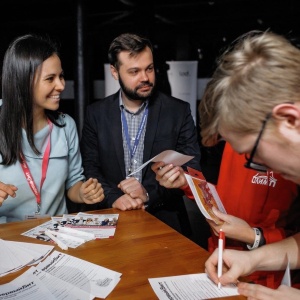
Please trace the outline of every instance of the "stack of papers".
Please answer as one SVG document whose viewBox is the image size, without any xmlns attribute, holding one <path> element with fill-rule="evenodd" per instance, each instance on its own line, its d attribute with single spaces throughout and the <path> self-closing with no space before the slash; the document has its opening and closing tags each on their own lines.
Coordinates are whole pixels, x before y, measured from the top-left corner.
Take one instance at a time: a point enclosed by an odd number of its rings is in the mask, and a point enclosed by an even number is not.
<svg viewBox="0 0 300 300">
<path fill-rule="evenodd" d="M 29 243 L 11 241 L 7 241 L 0 239 L 0 247 L 1 251 L 0 260 L 0 277 L 19 270 L 26 266 L 36 264 L 45 257 L 53 250 L 54 246 L 50 245 L 44 245 Z"/>
<path fill-rule="evenodd" d="M 63 250 L 67 250 L 69 248 L 75 248 L 86 242 L 96 239 L 111 238 L 114 236 L 118 220 L 119 214 L 93 214 L 79 213 L 76 215 L 70 215 L 66 214 L 61 217 L 52 217 L 52 219 L 25 232 L 22 235 L 53 243 L 57 243 Z"/>
<path fill-rule="evenodd" d="M 45 299 L 49 300 L 53 299 L 70 300 L 78 299 L 79 300 L 90 300 L 96 297 L 104 299 L 108 296 L 118 283 L 122 274 L 100 266 L 57 251 L 55 251 L 36 266 L 29 269 L 19 277 L 9 283 L 0 286 L 0 300 L 4 299 L 8 299 L 8 294 L 10 299 L 30 300 L 37 299 Z"/>
</svg>

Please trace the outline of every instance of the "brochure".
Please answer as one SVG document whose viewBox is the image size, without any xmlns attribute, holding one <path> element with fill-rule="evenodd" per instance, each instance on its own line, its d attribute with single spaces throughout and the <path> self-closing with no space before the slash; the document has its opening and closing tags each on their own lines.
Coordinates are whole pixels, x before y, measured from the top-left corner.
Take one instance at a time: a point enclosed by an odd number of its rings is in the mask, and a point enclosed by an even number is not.
<svg viewBox="0 0 300 300">
<path fill-rule="evenodd" d="M 195 200 L 200 210 L 204 216 L 208 219 L 214 220 L 215 223 L 218 224 L 222 223 L 223 221 L 216 217 L 212 209 L 214 207 L 221 211 L 221 212 L 226 213 L 226 211 L 218 194 L 214 185 L 210 183 L 208 183 L 202 173 L 202 172 L 196 170 L 189 167 L 187 169 L 189 174 L 185 174 L 186 178 Z"/>
</svg>

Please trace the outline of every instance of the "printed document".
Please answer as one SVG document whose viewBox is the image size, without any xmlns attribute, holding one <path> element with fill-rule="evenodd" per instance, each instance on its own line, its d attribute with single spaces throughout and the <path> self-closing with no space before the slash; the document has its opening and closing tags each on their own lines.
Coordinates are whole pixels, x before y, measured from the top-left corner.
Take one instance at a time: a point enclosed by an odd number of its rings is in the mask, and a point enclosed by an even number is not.
<svg viewBox="0 0 300 300">
<path fill-rule="evenodd" d="M 9 283 L 0 286 L 0 300 L 12 299 L 17 300 L 39 300 L 43 299 L 52 300 L 58 300 L 55 296 L 51 294 L 50 290 L 36 277 L 32 275 L 26 276 L 20 276 L 15 279 Z"/>
<path fill-rule="evenodd" d="M 181 300 L 196 300 L 216 298 L 222 297 L 239 295 L 237 290 L 237 286 L 233 285 L 223 286 L 219 289 L 217 285 L 212 281 L 208 277 L 206 273 L 202 273 L 200 274 L 194 274 L 178 276 L 167 277 L 157 278 L 150 278 L 149 281 L 151 285 L 159 300 L 168 300 L 172 299 Z"/>
<path fill-rule="evenodd" d="M 100 266 L 78 258 L 56 251 L 55 251 L 47 257 L 44 261 L 39 263 L 36 268 L 50 274 L 79 288 L 88 293 L 90 293 L 96 297 L 105 298 L 108 296 L 118 283 L 122 274 Z"/>
</svg>

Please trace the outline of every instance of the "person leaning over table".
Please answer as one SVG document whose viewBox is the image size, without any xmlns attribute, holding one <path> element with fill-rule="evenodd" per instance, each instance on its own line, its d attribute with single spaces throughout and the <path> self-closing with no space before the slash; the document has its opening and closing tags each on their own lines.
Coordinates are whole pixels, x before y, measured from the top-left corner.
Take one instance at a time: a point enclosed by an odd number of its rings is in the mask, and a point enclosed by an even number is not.
<svg viewBox="0 0 300 300">
<path fill-rule="evenodd" d="M 300 178 L 300 51 L 282 36 L 271 32 L 250 32 L 237 40 L 235 44 L 220 57 L 217 68 L 208 86 L 200 105 L 200 112 L 202 143 L 207 146 L 216 144 L 219 135 L 229 142 L 235 151 L 246 155 L 247 160 L 246 167 L 264 170 L 273 170 L 284 178 L 299 184 Z M 218 280 L 217 271 L 217 250 L 210 256 L 205 265 L 206 271 L 212 280 L 216 282 L 220 281 L 223 285 L 238 281 L 239 277 L 249 274 L 257 270 L 286 270 L 288 260 L 292 270 L 300 267 L 299 255 L 300 251 L 300 232 L 293 236 L 248 252 L 231 250 L 226 249 L 223 254 L 224 265 L 223 274 Z M 239 293 L 246 296 L 250 299 L 300 299 L 300 290 L 281 284 L 278 289 L 272 289 L 259 285 L 239 282 L 238 287 Z"/>
<path fill-rule="evenodd" d="M 19 221 L 36 214 L 45 215 L 59 215 L 67 213 L 65 191 L 72 202 L 91 204 L 102 201 L 104 197 L 102 185 L 95 179 L 91 178 L 86 181 L 83 172 L 82 163 L 76 126 L 74 121 L 70 116 L 58 112 L 61 92 L 65 89 L 65 82 L 60 60 L 56 46 L 49 38 L 28 34 L 16 38 L 9 46 L 5 54 L 2 73 L 2 97 L 0 113 L 0 222 Z"/>
<path fill-rule="evenodd" d="M 130 33 L 124 33 L 115 38 L 110 45 L 108 53 L 112 77 L 119 82 L 121 88 L 117 93 L 95 102 L 87 107 L 81 142 L 84 170 L 87 177 L 95 177 L 101 182 L 105 192 L 105 199 L 97 208 L 113 207 L 122 210 L 145 209 L 152 214 L 173 228 L 187 236 L 191 234 L 191 230 L 187 213 L 183 199 L 184 192 L 179 189 L 170 190 L 159 186 L 149 164 L 139 172 L 135 173 L 133 177 L 125 178 L 142 164 L 165 150 L 174 150 L 183 154 L 195 156 L 186 164 L 196 169 L 200 170 L 200 149 L 196 132 L 196 128 L 191 113 L 189 103 L 164 94 L 156 89 L 156 80 L 152 46 L 149 40 L 141 36 Z"/>
<path fill-rule="evenodd" d="M 226 248 L 244 250 L 248 251 L 268 243 L 275 242 L 295 233 L 299 227 L 293 218 L 297 217 L 294 213 L 294 202 L 299 201 L 297 197 L 297 185 L 272 172 L 265 174 L 261 174 L 256 171 L 244 168 L 245 158 L 234 151 L 228 143 L 225 143 L 216 189 L 225 208 L 227 215 L 218 210 L 214 211 L 215 215 L 222 221 L 217 224 L 212 220 L 206 219 L 211 228 L 211 236 L 208 240 L 208 248 L 209 252 L 213 252 L 218 246 L 218 234 L 221 227 L 226 236 Z M 165 165 L 161 162 L 157 162 L 152 165 L 152 169 L 156 174 L 156 178 L 162 186 L 171 188 L 178 187 L 183 187 L 188 185 L 182 168 L 169 165 Z M 284 272 L 275 271 L 273 272 L 256 272 L 248 276 L 247 280 L 274 288 L 279 286 Z M 185 188 L 186 194 L 190 199 L 194 199 L 190 189 Z M 259 234 L 260 239 L 257 244 L 257 231 Z"/>
</svg>

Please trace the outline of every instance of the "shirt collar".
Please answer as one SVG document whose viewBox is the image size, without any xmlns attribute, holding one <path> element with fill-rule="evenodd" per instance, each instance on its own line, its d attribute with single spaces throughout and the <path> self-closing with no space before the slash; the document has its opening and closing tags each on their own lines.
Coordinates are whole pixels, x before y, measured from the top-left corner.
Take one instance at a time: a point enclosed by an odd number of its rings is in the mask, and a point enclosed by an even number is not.
<svg viewBox="0 0 300 300">
<path fill-rule="evenodd" d="M 134 113 L 131 112 L 126 109 L 124 104 L 123 101 L 121 91 L 120 89 L 119 96 L 119 102 L 120 110 L 125 109 L 125 111 L 130 113 L 133 114 L 138 114 L 145 108 L 149 101 L 149 99 L 148 99 L 142 103 L 142 104 L 138 110 Z"/>
</svg>

